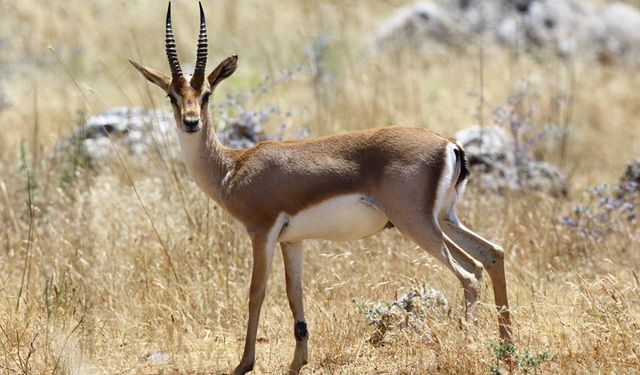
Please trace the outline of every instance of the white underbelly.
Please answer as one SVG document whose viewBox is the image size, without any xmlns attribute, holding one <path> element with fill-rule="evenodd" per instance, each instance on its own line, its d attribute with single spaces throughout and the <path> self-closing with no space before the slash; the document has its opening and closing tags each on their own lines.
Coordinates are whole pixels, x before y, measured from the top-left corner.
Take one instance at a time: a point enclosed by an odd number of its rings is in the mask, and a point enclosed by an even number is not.
<svg viewBox="0 0 640 375">
<path fill-rule="evenodd" d="M 363 238 L 382 230 L 388 222 L 388 218 L 376 205 L 372 199 L 362 194 L 349 194 L 328 199 L 286 218 L 285 224 L 278 237 L 278 242 L 293 242 L 305 239 L 322 239 L 336 241 L 345 241 Z"/>
</svg>

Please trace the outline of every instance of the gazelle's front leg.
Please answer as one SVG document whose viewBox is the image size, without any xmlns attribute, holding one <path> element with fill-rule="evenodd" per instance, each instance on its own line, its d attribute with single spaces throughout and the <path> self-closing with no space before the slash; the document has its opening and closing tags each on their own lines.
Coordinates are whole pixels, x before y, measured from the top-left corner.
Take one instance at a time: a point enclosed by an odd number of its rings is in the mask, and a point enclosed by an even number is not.
<svg viewBox="0 0 640 375">
<path fill-rule="evenodd" d="M 241 375 L 252 370 L 255 362 L 255 348 L 258 326 L 262 303 L 265 295 L 268 278 L 271 269 L 275 240 L 269 232 L 265 233 L 252 233 L 251 238 L 253 249 L 253 268 L 250 288 L 249 305 L 249 313 L 244 351 L 240 363 L 235 369 L 233 375 Z"/>
<path fill-rule="evenodd" d="M 294 334 L 296 342 L 294 357 L 289 369 L 289 374 L 298 374 L 302 366 L 307 363 L 308 353 L 308 334 L 307 327 L 304 315 L 302 282 L 303 260 L 303 254 L 302 241 L 293 243 L 281 243 L 283 257 L 285 266 L 286 284 L 287 295 L 295 323 L 294 328 Z"/>
</svg>

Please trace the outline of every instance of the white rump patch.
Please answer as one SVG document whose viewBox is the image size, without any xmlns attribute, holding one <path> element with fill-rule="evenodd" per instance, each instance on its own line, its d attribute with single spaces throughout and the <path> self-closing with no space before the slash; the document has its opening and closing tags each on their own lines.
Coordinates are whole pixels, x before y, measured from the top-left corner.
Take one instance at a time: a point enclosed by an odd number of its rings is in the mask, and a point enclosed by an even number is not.
<svg viewBox="0 0 640 375">
<path fill-rule="evenodd" d="M 294 242 L 306 239 L 320 239 L 336 241 L 346 241 L 362 238 L 378 232 L 384 228 L 388 221 L 387 217 L 378 207 L 374 198 L 361 194 L 347 194 L 326 200 L 301 211 L 295 215 L 291 216 L 286 220 L 278 238 L 278 242 Z"/>
<path fill-rule="evenodd" d="M 434 210 L 434 214 L 436 221 L 442 210 L 450 211 L 457 200 L 457 193 L 455 187 L 455 183 L 457 164 L 455 150 L 457 146 L 453 143 L 449 143 L 447 146 L 445 162 L 441 176 L 439 180 L 435 199 Z"/>
<path fill-rule="evenodd" d="M 469 177 L 467 176 L 458 186 L 456 189 L 457 191 L 455 195 L 455 199 L 453 203 L 452 202 L 452 207 L 455 207 L 462 197 L 466 188 Z M 459 142 L 456 142 L 456 146 L 461 149 L 463 149 Z M 455 183 L 458 181 L 454 182 L 454 189 L 455 187 Z M 458 172 L 461 173 L 461 171 Z"/>
</svg>

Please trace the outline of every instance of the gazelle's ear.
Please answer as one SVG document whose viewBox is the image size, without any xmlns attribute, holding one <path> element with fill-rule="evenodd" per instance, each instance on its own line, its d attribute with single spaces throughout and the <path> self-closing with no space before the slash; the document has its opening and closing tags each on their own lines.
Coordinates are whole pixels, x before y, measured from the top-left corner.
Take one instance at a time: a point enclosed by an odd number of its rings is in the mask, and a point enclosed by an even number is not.
<svg viewBox="0 0 640 375">
<path fill-rule="evenodd" d="M 237 68 L 238 55 L 233 55 L 223 60 L 213 71 L 207 78 L 212 90 L 212 92 L 219 83 L 233 74 Z"/>
<path fill-rule="evenodd" d="M 128 60 L 147 80 L 163 89 L 165 92 L 169 92 L 169 88 L 172 80 L 170 76 L 154 69 L 146 67 L 131 60 Z"/>
</svg>

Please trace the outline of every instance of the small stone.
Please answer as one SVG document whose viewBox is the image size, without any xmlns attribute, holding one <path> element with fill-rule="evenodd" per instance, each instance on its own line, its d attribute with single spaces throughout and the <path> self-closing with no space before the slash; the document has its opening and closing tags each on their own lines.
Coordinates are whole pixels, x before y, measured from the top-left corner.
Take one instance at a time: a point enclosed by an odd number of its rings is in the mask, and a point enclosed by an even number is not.
<svg viewBox="0 0 640 375">
<path fill-rule="evenodd" d="M 388 303 L 379 303 L 367 308 L 364 308 L 363 311 L 369 320 L 369 324 L 374 327 L 374 331 L 368 341 L 375 346 L 382 346 L 389 335 L 394 332 L 403 331 L 415 334 L 424 339 L 428 339 L 429 330 L 425 322 L 427 313 L 446 315 L 449 311 L 449 305 L 447 300 L 442 293 L 434 289 L 424 286 L 410 290 L 407 294 L 401 296 L 395 301 Z"/>
<path fill-rule="evenodd" d="M 166 365 L 170 363 L 170 355 L 167 353 L 159 351 L 149 353 L 144 356 L 144 358 L 149 365 Z"/>
</svg>

